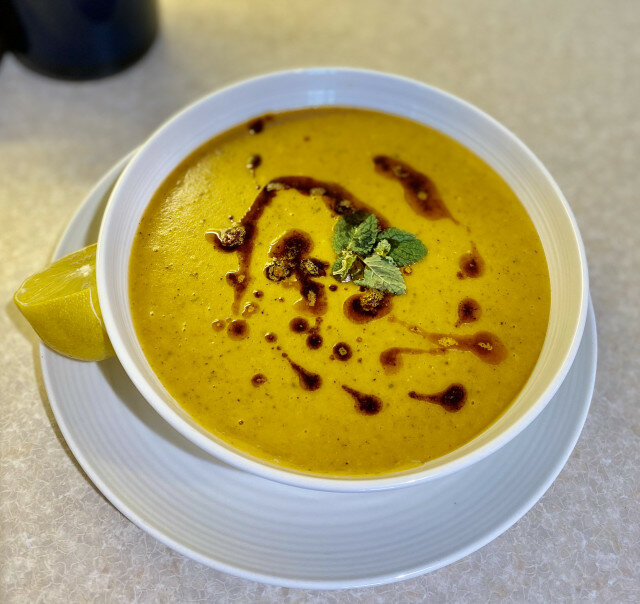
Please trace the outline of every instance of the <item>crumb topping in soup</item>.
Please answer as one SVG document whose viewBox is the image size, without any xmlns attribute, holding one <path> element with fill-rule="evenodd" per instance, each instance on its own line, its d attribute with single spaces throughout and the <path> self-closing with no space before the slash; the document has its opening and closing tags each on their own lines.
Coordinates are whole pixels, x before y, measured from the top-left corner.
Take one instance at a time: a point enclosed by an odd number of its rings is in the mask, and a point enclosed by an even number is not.
<svg viewBox="0 0 640 604">
<path fill-rule="evenodd" d="M 486 429 L 508 408 L 531 374 L 545 339 L 550 303 L 549 279 L 544 252 L 531 220 L 507 184 L 478 157 L 445 135 L 410 120 L 367 110 L 341 108 L 308 110 L 263 116 L 214 138 L 181 163 L 155 194 L 141 220 L 131 253 L 129 291 L 135 330 L 149 363 L 171 395 L 197 423 L 236 448 L 276 464 L 318 474 L 362 476 L 382 474 L 415 467 L 458 448 Z"/>
</svg>

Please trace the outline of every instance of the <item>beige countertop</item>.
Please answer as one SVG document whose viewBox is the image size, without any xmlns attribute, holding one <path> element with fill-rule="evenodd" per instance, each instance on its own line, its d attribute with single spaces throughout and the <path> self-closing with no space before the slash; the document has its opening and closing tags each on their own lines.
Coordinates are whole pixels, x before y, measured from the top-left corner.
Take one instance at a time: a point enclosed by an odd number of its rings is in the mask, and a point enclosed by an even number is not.
<svg viewBox="0 0 640 604">
<path fill-rule="evenodd" d="M 519 2 L 504 0 L 431 1 L 407 0 L 206 1 L 164 0 L 162 35 L 149 54 L 130 70 L 106 80 L 81 84 L 49 80 L 25 70 L 9 55 L 0 62 L 0 487 L 0 602 L 347 601 L 569 601 L 640 602 L 640 251 L 640 4 L 636 0 L 603 2 L 594 0 Z M 141 142 L 169 115 L 203 94 L 240 78 L 287 67 L 336 64 L 379 69 L 420 79 L 469 100 L 502 121 L 534 150 L 554 175 L 573 207 L 586 244 L 599 338 L 599 365 L 594 400 L 581 438 L 565 469 L 539 503 L 511 529 L 477 552 L 439 571 L 394 585 L 338 592 L 310 592 L 266 586 L 216 572 L 173 552 L 130 523 L 97 492 L 74 461 L 53 418 L 36 358 L 36 338 L 12 306 L 11 295 L 26 275 L 44 266 L 68 220 L 96 180 L 119 158 Z"/>
</svg>

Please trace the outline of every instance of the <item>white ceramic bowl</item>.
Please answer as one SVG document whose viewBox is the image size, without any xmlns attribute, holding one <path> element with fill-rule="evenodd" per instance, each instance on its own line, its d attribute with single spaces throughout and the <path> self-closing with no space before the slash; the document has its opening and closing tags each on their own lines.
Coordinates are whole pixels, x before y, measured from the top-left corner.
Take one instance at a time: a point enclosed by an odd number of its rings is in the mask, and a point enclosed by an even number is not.
<svg viewBox="0 0 640 604">
<path fill-rule="evenodd" d="M 274 480 L 301 487 L 335 491 L 361 491 L 406 486 L 459 470 L 481 459 L 511 440 L 541 412 L 563 381 L 573 361 L 583 332 L 587 309 L 588 286 L 586 258 L 576 222 L 563 195 L 543 165 L 517 137 L 485 113 L 454 96 L 412 80 L 370 71 L 323 68 L 280 72 L 241 82 L 207 96 L 173 117 L 143 145 L 126 168 L 111 195 L 100 230 L 97 258 L 98 291 L 106 328 L 119 359 L 134 384 L 162 417 L 184 436 L 213 455 L 241 469 Z M 137 339 L 129 310 L 128 271 L 130 252 L 139 221 L 151 197 L 173 169 L 198 146 L 231 127 L 265 113 L 328 105 L 362 107 L 403 116 L 432 127 L 452 137 L 485 160 L 506 180 L 527 210 L 539 234 L 547 258 L 551 283 L 551 303 L 549 325 L 541 355 L 526 385 L 511 406 L 495 424 L 463 447 L 414 469 L 374 478 L 353 478 L 325 477 L 289 470 L 261 460 L 237 450 L 197 425 L 169 394 L 149 366 Z"/>
</svg>

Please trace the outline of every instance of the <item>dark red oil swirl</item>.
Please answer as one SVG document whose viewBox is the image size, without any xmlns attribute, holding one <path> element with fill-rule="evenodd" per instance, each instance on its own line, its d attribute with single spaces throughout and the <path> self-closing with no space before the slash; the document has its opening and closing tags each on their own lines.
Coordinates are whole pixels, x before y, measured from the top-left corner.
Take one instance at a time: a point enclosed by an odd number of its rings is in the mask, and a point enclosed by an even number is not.
<svg viewBox="0 0 640 604">
<path fill-rule="evenodd" d="M 428 176 L 416 170 L 408 164 L 398 159 L 383 155 L 374 156 L 375 169 L 378 173 L 399 183 L 404 189 L 405 199 L 413 210 L 420 215 L 432 220 L 447 218 L 458 224 L 445 205 L 436 186 Z"/>
<path fill-rule="evenodd" d="M 254 135 L 260 134 L 264 129 L 267 122 L 273 120 L 273 114 L 266 114 L 262 116 L 252 120 L 247 124 L 247 128 L 249 132 L 249 134 Z"/>
<path fill-rule="evenodd" d="M 262 164 L 262 158 L 259 154 L 255 154 L 250 156 L 246 164 L 247 170 L 248 168 L 253 174 L 257 168 Z"/>
<path fill-rule="evenodd" d="M 453 412 L 459 411 L 465 404 L 467 397 L 466 388 L 461 384 L 453 384 L 441 392 L 430 394 L 423 394 L 412 391 L 408 393 L 408 396 L 414 399 L 433 403 L 442 406 L 446 411 Z"/>
<path fill-rule="evenodd" d="M 300 317 L 295 317 L 290 321 L 289 325 L 291 330 L 295 333 L 304 333 L 308 331 L 309 327 L 308 321 L 304 318 Z"/>
<path fill-rule="evenodd" d="M 282 353 L 282 355 L 289 363 L 291 367 L 298 376 L 301 388 L 308 391 L 314 391 L 320 388 L 322 384 L 322 379 L 320 375 L 305 369 L 300 365 L 291 360 L 286 353 Z"/>
<path fill-rule="evenodd" d="M 456 350 L 470 352 L 488 364 L 497 365 L 504 361 L 508 355 L 507 349 L 498 336 L 490 332 L 482 331 L 466 336 L 454 334 L 433 333 L 425 330 L 417 325 L 409 323 L 392 316 L 388 319 L 405 327 L 409 332 L 429 340 L 438 346 L 428 352 L 435 353 L 445 353 L 450 350 Z"/>
<path fill-rule="evenodd" d="M 472 241 L 471 246 L 471 251 L 463 254 L 460 258 L 459 263 L 460 270 L 457 274 L 458 278 L 462 279 L 467 278 L 477 278 L 483 275 L 485 270 L 485 264 L 484 260 L 479 253 L 475 244 Z"/>
<path fill-rule="evenodd" d="M 428 335 L 429 339 L 433 342 L 439 345 L 441 351 L 456 350 L 471 352 L 476 356 L 486 363 L 496 365 L 504 361 L 508 355 L 507 349 L 497 336 L 489 332 L 482 331 L 468 336 L 464 336 L 432 333 Z"/>
<path fill-rule="evenodd" d="M 458 320 L 455 327 L 468 323 L 471 323 L 479 320 L 481 316 L 482 312 L 480 305 L 477 301 L 471 298 L 465 298 L 458 304 Z"/>
<path fill-rule="evenodd" d="M 327 309 L 325 286 L 315 279 L 325 276 L 329 263 L 307 256 L 313 246 L 311 238 L 306 232 L 299 230 L 291 230 L 286 233 L 270 248 L 269 255 L 272 259 L 265 269 L 265 275 L 269 280 L 277 282 L 285 280 L 294 275 L 302 298 L 296 303 L 296 307 L 304 311 L 317 315 L 323 315 Z"/>
<path fill-rule="evenodd" d="M 345 361 L 349 360 L 352 356 L 352 352 L 351 348 L 347 343 L 343 342 L 338 342 L 333 348 L 333 352 L 334 358 L 338 360 Z"/>
<path fill-rule="evenodd" d="M 247 322 L 242 319 L 238 319 L 230 322 L 227 328 L 227 333 L 230 338 L 234 339 L 239 340 L 243 339 L 247 337 L 249 332 L 249 328 Z"/>
<path fill-rule="evenodd" d="M 318 349 L 322 346 L 323 342 L 323 338 L 320 334 L 312 333 L 307 337 L 306 342 L 308 348 L 314 350 Z"/>
<path fill-rule="evenodd" d="M 342 389 L 344 390 L 352 396 L 355 402 L 356 410 L 365 415 L 374 415 L 380 412 L 383 406 L 382 400 L 376 396 L 362 393 L 346 385 L 342 385 Z"/>
<path fill-rule="evenodd" d="M 260 373 L 259 373 L 257 374 L 256 374 L 252 377 L 251 382 L 254 387 L 258 387 L 265 383 L 266 383 L 267 379 L 265 375 Z"/>
<path fill-rule="evenodd" d="M 382 317 L 386 315 L 390 312 L 392 307 L 391 302 L 391 296 L 385 295 L 378 305 L 366 305 L 366 293 L 364 294 L 357 294 L 353 295 L 346 300 L 343 305 L 343 311 L 346 317 L 351 321 L 358 324 L 368 322 Z"/>
</svg>

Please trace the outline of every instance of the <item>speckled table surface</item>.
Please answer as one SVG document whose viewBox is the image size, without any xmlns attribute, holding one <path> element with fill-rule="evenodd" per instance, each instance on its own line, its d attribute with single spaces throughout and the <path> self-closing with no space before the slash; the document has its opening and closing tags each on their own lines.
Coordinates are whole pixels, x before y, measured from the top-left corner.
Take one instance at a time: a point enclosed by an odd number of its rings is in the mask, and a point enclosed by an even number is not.
<svg viewBox="0 0 640 604">
<path fill-rule="evenodd" d="M 308 0 L 294 4 L 285 0 L 224 2 L 164 0 L 162 36 L 142 62 L 120 75 L 99 82 L 76 84 L 49 80 L 26 71 L 9 55 L 0 64 L 0 351 L 0 602 L 140 601 L 145 602 L 233 601 L 523 601 L 640 601 L 640 281 L 637 276 L 640 211 L 640 3 L 633 0 L 606 3 L 590 0 L 514 3 L 507 0 L 469 0 L 458 2 Z M 473 555 L 434 573 L 393 585 L 338 592 L 311 592 L 260 585 L 206 568 L 168 549 L 130 523 L 96 491 L 73 459 L 52 416 L 36 357 L 36 338 L 14 308 L 10 297 L 24 276 L 42 267 L 75 209 L 101 174 L 175 111 L 212 89 L 244 77 L 287 67 L 335 64 L 379 69 L 413 77 L 453 92 L 486 110 L 517 133 L 546 164 L 569 199 L 581 228 L 590 264 L 591 289 L 598 325 L 600 360 L 593 404 L 581 438 L 563 472 L 537 505 L 511 529 Z"/>
</svg>

